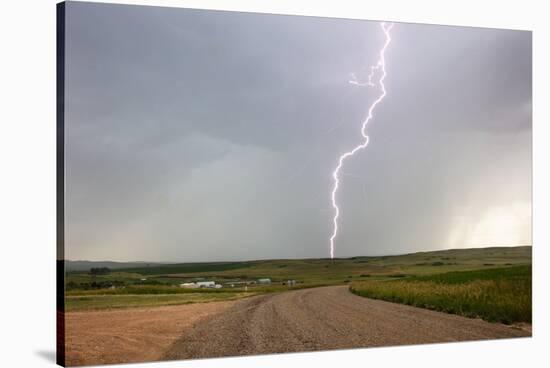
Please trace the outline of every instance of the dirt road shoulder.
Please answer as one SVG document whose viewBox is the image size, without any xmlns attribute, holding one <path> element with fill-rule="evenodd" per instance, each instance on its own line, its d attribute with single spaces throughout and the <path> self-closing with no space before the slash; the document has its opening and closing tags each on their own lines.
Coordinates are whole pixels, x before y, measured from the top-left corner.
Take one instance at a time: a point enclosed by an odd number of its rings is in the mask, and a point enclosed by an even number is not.
<svg viewBox="0 0 550 368">
<path fill-rule="evenodd" d="M 221 302 L 202 303 L 172 306 L 145 308 L 138 308 L 104 311 L 66 312 L 66 357 L 68 366 L 127 363 L 159 360 L 169 346 L 180 337 L 182 333 L 203 320 L 223 312 L 233 305 L 236 301 L 219 301 Z"/>
</svg>

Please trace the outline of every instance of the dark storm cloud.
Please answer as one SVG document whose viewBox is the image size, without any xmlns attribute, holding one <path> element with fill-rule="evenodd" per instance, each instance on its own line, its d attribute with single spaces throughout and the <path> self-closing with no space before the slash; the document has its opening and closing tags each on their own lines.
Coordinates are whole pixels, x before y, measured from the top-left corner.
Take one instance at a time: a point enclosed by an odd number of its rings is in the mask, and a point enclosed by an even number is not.
<svg viewBox="0 0 550 368">
<path fill-rule="evenodd" d="M 69 3 L 67 10 L 67 250 L 68 258 L 181 261 L 327 256 L 332 214 L 330 206 L 331 173 L 340 154 L 358 143 L 360 124 L 377 91 L 348 84 L 351 71 L 364 78 L 365 67 L 375 62 L 383 38 L 377 22 L 98 4 Z M 371 139 L 368 149 L 345 164 L 340 192 L 342 219 L 336 250 L 338 256 L 380 254 L 463 246 L 482 246 L 503 240 L 486 232 L 490 225 L 511 213 L 522 220 L 508 242 L 530 242 L 528 217 L 531 192 L 531 36 L 528 32 L 402 24 L 396 24 L 388 54 L 387 99 L 382 102 L 368 128 Z"/>
</svg>

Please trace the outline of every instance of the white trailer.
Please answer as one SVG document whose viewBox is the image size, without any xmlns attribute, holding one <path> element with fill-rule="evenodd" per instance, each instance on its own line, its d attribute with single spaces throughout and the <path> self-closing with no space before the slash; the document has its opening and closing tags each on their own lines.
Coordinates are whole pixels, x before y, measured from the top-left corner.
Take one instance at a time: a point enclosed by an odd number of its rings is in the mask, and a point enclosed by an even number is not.
<svg viewBox="0 0 550 368">
<path fill-rule="evenodd" d="M 213 281 L 200 281 L 195 283 L 201 288 L 214 288 L 215 286 L 215 282 Z"/>
</svg>

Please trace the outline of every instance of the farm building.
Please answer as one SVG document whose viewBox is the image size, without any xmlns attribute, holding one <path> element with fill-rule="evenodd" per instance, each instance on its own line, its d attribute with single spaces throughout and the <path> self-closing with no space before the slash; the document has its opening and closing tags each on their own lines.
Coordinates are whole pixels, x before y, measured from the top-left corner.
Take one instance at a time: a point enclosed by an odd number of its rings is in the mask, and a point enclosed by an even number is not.
<svg viewBox="0 0 550 368">
<path fill-rule="evenodd" d="M 195 283 L 201 288 L 214 288 L 215 286 L 215 282 L 213 281 L 200 281 Z"/>
<path fill-rule="evenodd" d="M 227 287 L 241 287 L 255 283 L 255 281 L 229 281 L 224 283 Z"/>
<path fill-rule="evenodd" d="M 268 278 L 261 278 L 263 279 L 258 279 L 258 283 L 261 284 L 271 284 L 271 280 Z"/>
<path fill-rule="evenodd" d="M 181 286 L 179 287 L 184 288 L 198 288 L 199 286 L 195 283 L 183 283 L 179 285 Z"/>
</svg>

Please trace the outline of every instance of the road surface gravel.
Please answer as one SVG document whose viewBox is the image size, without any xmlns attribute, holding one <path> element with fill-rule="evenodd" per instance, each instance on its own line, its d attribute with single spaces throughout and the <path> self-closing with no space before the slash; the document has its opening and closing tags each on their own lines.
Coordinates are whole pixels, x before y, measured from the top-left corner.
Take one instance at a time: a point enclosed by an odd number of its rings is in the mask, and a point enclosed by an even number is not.
<svg viewBox="0 0 550 368">
<path fill-rule="evenodd" d="M 350 292 L 346 286 L 335 286 L 299 290 L 253 297 L 238 301 L 225 311 L 203 320 L 184 331 L 181 337 L 174 342 L 163 358 L 168 360 L 279 353 L 367 347 L 404 345 L 522 337 L 531 336 L 530 332 L 514 327 L 398 304 L 356 296 Z"/>
</svg>

